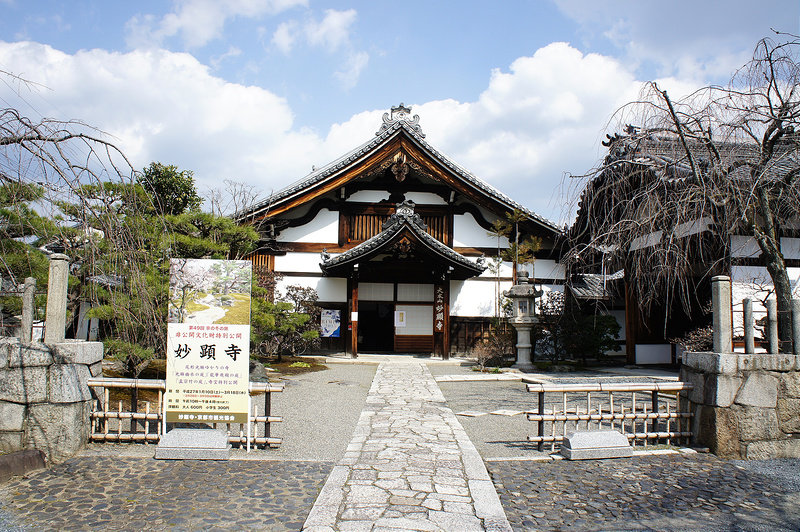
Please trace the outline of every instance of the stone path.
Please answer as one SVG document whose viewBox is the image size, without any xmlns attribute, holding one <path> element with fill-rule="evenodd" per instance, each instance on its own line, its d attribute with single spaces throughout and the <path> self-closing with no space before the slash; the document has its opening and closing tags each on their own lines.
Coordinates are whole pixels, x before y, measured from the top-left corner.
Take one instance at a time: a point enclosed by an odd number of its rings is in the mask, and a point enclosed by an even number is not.
<svg viewBox="0 0 800 532">
<path fill-rule="evenodd" d="M 192 313 L 186 317 L 186 323 L 214 323 L 218 320 L 224 317 L 227 312 L 224 308 L 212 306 L 206 309 Z"/>
<path fill-rule="evenodd" d="M 485 531 L 510 532 L 511 528 L 483 462 L 447 403 L 426 365 L 422 363 L 380 364 L 352 440 L 342 460 L 334 467 L 302 529 L 308 532 L 358 531 L 433 531 L 458 532 Z"/>
</svg>

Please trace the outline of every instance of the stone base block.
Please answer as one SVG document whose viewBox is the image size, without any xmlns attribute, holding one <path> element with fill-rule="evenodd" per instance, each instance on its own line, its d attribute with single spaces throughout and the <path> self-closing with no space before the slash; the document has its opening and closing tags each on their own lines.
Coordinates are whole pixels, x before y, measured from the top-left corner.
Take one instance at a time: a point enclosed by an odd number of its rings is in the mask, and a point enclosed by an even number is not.
<svg viewBox="0 0 800 532">
<path fill-rule="evenodd" d="M 785 439 L 779 440 L 757 442 L 747 444 L 743 457 L 749 460 L 758 460 L 782 458 L 800 458 L 800 440 L 796 439 Z"/>
<path fill-rule="evenodd" d="M 26 449 L 0 456 L 0 483 L 4 482 L 15 476 L 24 476 L 33 471 L 46 468 L 45 454 L 40 451 L 32 449 Z"/>
<path fill-rule="evenodd" d="M 562 442 L 561 453 L 566 459 L 575 460 L 632 457 L 633 451 L 626 436 L 617 431 L 606 430 L 608 431 L 581 431 L 568 433 Z"/>
<path fill-rule="evenodd" d="M 15 452 L 24 449 L 25 436 L 23 431 L 16 431 L 14 432 L 0 432 L 0 455 Z"/>
<path fill-rule="evenodd" d="M 66 340 L 54 346 L 54 351 L 60 363 L 90 365 L 102 362 L 103 356 L 103 342 L 89 342 L 81 340 Z"/>
<path fill-rule="evenodd" d="M 167 459 L 228 460 L 230 456 L 230 445 L 227 441 L 227 436 L 225 432 L 212 429 L 174 429 L 161 437 L 155 452 L 154 459 Z"/>
<path fill-rule="evenodd" d="M 44 452 L 50 463 L 60 463 L 72 457 L 84 447 L 89 438 L 90 425 L 91 401 L 84 402 L 55 404 L 51 403 L 32 404 L 28 408 L 28 415 L 25 446 L 38 449 Z"/>
</svg>

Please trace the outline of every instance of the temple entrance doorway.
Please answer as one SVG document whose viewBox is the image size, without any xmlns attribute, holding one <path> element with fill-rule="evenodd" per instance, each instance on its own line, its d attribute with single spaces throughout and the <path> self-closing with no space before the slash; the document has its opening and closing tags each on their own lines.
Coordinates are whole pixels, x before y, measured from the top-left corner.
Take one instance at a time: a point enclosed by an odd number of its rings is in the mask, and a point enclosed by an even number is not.
<svg viewBox="0 0 800 532">
<path fill-rule="evenodd" d="M 359 309 L 358 350 L 363 353 L 376 352 L 390 352 L 394 350 L 394 303 L 388 303 L 364 302 L 360 302 Z"/>
</svg>

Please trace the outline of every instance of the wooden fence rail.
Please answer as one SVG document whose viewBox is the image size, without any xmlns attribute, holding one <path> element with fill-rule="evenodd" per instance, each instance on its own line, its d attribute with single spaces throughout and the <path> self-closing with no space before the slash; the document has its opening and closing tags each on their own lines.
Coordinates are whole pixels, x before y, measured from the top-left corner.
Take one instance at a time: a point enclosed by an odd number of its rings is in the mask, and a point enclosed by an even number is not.
<svg viewBox="0 0 800 532">
<path fill-rule="evenodd" d="M 555 450 L 555 444 L 560 443 L 568 432 L 579 430 L 618 430 L 627 436 L 632 443 L 641 442 L 646 445 L 650 442 L 678 443 L 688 442 L 692 435 L 690 422 L 692 414 L 684 410 L 689 407 L 680 397 L 679 391 L 693 389 L 690 383 L 599 383 L 551 385 L 543 384 L 527 384 L 527 391 L 538 394 L 538 411 L 527 413 L 528 420 L 537 422 L 537 435 L 528 437 L 528 441 L 538 443 L 538 451 L 543 451 L 546 443 L 550 443 L 551 451 Z"/>
<path fill-rule="evenodd" d="M 148 442 L 157 443 L 162 436 L 164 396 L 166 385 L 164 380 L 152 379 L 96 378 L 88 381 L 89 388 L 95 389 L 95 400 L 91 416 L 92 422 L 90 440 L 105 442 Z M 250 382 L 249 389 L 251 396 L 264 394 L 264 413 L 259 415 L 259 407 L 254 405 L 249 415 L 249 424 L 238 425 L 238 435 L 229 422 L 227 425 L 229 443 L 244 444 L 249 446 L 280 446 L 281 438 L 271 437 L 270 424 L 283 421 L 281 416 L 271 416 L 271 393 L 284 391 L 283 384 Z M 151 412 L 151 403 L 143 400 L 145 412 L 135 412 L 123 409 L 123 402 L 119 401 L 115 410 L 111 404 L 110 393 L 111 389 L 133 389 L 145 390 L 156 390 L 158 394 L 156 410 Z M 259 423 L 264 427 L 259 436 Z M 215 429 L 220 424 L 214 423 Z"/>
</svg>

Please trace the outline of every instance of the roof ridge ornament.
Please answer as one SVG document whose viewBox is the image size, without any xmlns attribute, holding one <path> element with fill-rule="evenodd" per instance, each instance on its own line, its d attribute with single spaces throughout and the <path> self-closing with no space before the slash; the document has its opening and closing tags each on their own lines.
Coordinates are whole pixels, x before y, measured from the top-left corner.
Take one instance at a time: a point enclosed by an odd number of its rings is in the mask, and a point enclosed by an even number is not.
<svg viewBox="0 0 800 532">
<path fill-rule="evenodd" d="M 411 200 L 406 200 L 401 203 L 396 204 L 396 210 L 384 223 L 382 229 L 384 230 L 395 225 L 395 224 L 402 223 L 404 219 L 416 225 L 423 230 L 427 230 L 427 226 L 422 219 L 419 214 L 415 213 L 415 203 Z"/>
<path fill-rule="evenodd" d="M 411 108 L 405 106 L 402 102 L 397 106 L 393 106 L 391 109 L 391 113 L 384 113 L 382 118 L 383 122 L 380 128 L 376 133 L 376 136 L 379 136 L 393 126 L 401 122 L 407 123 L 414 133 L 418 135 L 422 138 L 426 138 L 419 124 L 419 115 L 415 115 L 411 116 Z"/>
</svg>

